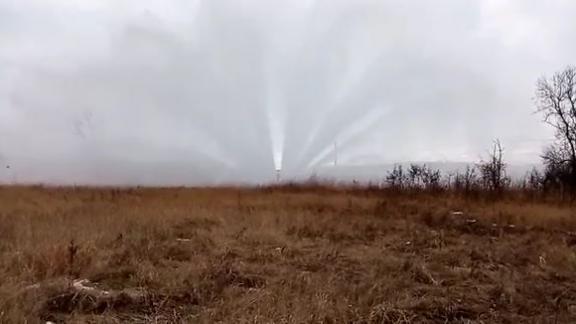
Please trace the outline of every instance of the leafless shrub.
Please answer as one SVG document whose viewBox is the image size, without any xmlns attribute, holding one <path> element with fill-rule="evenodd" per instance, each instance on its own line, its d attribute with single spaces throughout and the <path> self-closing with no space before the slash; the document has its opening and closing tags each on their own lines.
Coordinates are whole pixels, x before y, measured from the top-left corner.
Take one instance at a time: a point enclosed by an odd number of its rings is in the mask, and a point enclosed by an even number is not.
<svg viewBox="0 0 576 324">
<path fill-rule="evenodd" d="M 501 194 L 510 183 L 510 179 L 506 173 L 506 165 L 503 158 L 503 149 L 499 140 L 495 140 L 492 148 L 487 161 L 482 161 L 477 165 L 480 172 L 480 178 L 485 189 L 497 194 Z"/>
</svg>

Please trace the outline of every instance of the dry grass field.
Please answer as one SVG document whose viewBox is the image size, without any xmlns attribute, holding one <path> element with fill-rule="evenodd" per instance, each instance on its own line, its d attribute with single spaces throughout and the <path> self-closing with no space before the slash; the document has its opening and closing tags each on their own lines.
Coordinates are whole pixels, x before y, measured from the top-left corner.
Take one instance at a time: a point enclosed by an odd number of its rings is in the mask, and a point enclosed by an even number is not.
<svg viewBox="0 0 576 324">
<path fill-rule="evenodd" d="M 379 190 L 311 187 L 187 189 L 99 189 L 77 188 L 1 187 L 0 195 L 0 322 L 7 323 L 270 323 L 576 323 L 576 232 L 576 210 L 566 205 L 539 202 L 522 199 L 505 199 L 494 202 L 463 198 L 449 194 L 396 194 Z"/>
</svg>

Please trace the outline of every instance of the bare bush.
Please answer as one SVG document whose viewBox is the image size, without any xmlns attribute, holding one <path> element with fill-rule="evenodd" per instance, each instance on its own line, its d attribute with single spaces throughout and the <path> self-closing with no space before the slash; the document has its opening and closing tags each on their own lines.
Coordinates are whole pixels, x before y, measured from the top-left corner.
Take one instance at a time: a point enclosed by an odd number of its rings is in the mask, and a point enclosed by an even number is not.
<svg viewBox="0 0 576 324">
<path fill-rule="evenodd" d="M 478 177 L 476 171 L 476 167 L 468 165 L 464 171 L 465 172 L 457 172 L 454 177 L 454 180 L 451 185 L 451 189 L 452 189 L 458 192 L 463 192 L 467 194 L 471 193 L 478 185 Z"/>
<path fill-rule="evenodd" d="M 480 172 L 480 177 L 484 188 L 492 192 L 501 193 L 510 183 L 510 179 L 506 173 L 506 165 L 503 159 L 503 149 L 499 140 L 495 140 L 487 161 L 483 161 L 478 164 L 478 168 Z"/>
<path fill-rule="evenodd" d="M 392 171 L 388 172 L 388 174 L 386 177 L 386 185 L 394 189 L 401 189 L 405 188 L 406 184 L 408 181 L 408 177 L 405 173 L 403 169 L 402 165 L 395 165 Z"/>
</svg>

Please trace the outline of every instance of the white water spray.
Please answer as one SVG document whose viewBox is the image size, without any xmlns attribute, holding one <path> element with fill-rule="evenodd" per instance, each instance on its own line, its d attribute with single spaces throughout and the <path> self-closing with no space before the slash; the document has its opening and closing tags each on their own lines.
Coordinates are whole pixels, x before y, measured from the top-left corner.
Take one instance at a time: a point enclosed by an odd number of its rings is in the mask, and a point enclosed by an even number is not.
<svg viewBox="0 0 576 324">
<path fill-rule="evenodd" d="M 340 133 L 335 140 L 334 144 L 327 146 L 316 155 L 307 165 L 307 169 L 312 169 L 326 161 L 330 156 L 334 156 L 334 166 L 337 166 L 337 159 L 338 149 L 343 147 L 355 139 L 358 135 L 362 134 L 367 130 L 372 128 L 379 124 L 380 120 L 390 111 L 387 109 L 383 109 L 376 107 L 365 115 L 356 120 Z"/>
<path fill-rule="evenodd" d="M 267 101 L 268 127 L 269 127 L 272 157 L 277 180 L 279 180 L 281 171 L 283 167 L 283 161 L 285 137 L 285 112 L 282 98 L 280 98 L 280 94 L 276 85 L 271 76 L 270 70 L 268 70 L 268 88 Z"/>
</svg>

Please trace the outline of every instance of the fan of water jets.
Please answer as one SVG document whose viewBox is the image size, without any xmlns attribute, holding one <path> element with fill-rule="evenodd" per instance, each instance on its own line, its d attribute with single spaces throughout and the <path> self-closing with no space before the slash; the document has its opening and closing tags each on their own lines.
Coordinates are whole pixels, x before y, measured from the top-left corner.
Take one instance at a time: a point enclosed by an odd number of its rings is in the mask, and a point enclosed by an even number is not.
<svg viewBox="0 0 576 324">
<path fill-rule="evenodd" d="M 126 147 L 112 153 L 108 143 L 117 138 L 145 138 L 145 154 L 190 162 L 191 166 L 199 165 L 212 166 L 214 179 L 237 181 L 262 181 L 274 179 L 276 170 L 282 170 L 283 177 L 301 176 L 332 160 L 336 141 L 341 153 L 358 140 L 358 135 L 375 126 L 387 112 L 387 108 L 379 104 L 385 95 L 375 80 L 383 70 L 382 49 L 369 33 L 380 23 L 378 17 L 358 15 L 353 11 L 322 9 L 335 4 L 319 1 L 295 1 L 276 6 L 253 6 L 208 0 L 196 3 L 192 16 L 171 25 L 153 14 L 133 19 L 111 37 L 108 55 L 68 70 L 48 71 L 27 82 L 29 86 L 43 89 L 42 104 L 56 103 L 59 107 L 76 107 L 72 131 L 86 143 L 92 141 L 91 151 L 121 155 L 127 152 Z M 127 150 L 140 158 L 150 157 L 136 150 L 136 143 Z M 32 100 L 26 97 L 26 87 L 21 93 L 20 103 Z"/>
</svg>

